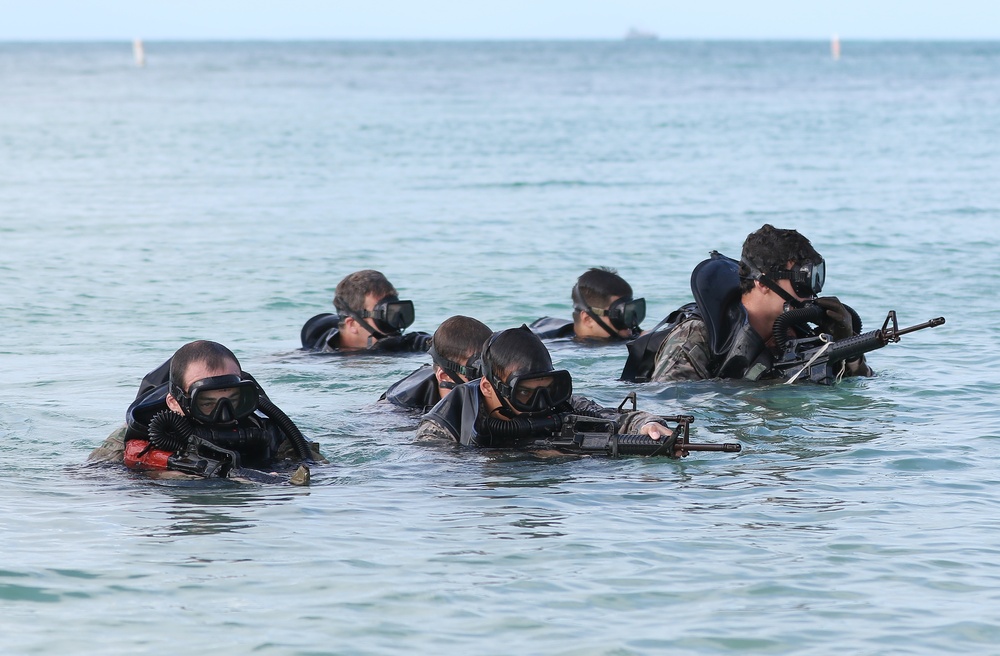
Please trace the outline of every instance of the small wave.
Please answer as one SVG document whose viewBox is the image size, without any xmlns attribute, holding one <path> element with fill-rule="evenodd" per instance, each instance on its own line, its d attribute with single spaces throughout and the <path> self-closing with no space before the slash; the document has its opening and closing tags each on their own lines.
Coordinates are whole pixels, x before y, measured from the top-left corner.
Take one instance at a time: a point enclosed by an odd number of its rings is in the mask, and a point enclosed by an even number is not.
<svg viewBox="0 0 1000 656">
<path fill-rule="evenodd" d="M 476 183 L 458 186 L 448 188 L 469 189 L 523 189 L 546 188 L 623 188 L 657 186 L 651 182 L 600 181 L 587 180 L 543 180 L 539 181 L 516 181 L 506 182 Z"/>
</svg>

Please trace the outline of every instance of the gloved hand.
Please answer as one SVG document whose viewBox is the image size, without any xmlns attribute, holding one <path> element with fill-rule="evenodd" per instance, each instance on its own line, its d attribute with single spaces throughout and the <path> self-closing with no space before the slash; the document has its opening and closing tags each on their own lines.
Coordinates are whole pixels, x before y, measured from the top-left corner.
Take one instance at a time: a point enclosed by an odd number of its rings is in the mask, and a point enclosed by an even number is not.
<svg viewBox="0 0 1000 656">
<path fill-rule="evenodd" d="M 815 303 L 826 311 L 826 318 L 818 323 L 822 331 L 828 333 L 837 341 L 848 338 L 854 335 L 852 314 L 836 297 L 825 297 L 816 299 Z"/>
<path fill-rule="evenodd" d="M 424 352 L 428 351 L 431 346 L 432 340 L 432 335 L 424 332 L 414 332 L 405 334 L 403 337 L 407 344 L 410 350 Z"/>
<path fill-rule="evenodd" d="M 395 352 L 408 351 L 426 352 L 431 346 L 432 335 L 424 332 L 413 332 L 387 337 L 377 341 L 374 348 L 378 350 Z"/>
</svg>

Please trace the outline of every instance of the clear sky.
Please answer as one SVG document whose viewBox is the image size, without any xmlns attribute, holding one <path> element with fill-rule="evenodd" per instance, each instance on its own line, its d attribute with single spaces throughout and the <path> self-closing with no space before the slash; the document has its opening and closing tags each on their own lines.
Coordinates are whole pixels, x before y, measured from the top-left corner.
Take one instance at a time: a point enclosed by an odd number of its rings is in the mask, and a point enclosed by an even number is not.
<svg viewBox="0 0 1000 656">
<path fill-rule="evenodd" d="M 827 39 L 835 32 L 843 39 L 1000 39 L 1000 0 L 281 0 L 0 0 L 0 40 L 204 39 L 618 39 L 631 27 L 653 32 L 663 38 Z"/>
</svg>

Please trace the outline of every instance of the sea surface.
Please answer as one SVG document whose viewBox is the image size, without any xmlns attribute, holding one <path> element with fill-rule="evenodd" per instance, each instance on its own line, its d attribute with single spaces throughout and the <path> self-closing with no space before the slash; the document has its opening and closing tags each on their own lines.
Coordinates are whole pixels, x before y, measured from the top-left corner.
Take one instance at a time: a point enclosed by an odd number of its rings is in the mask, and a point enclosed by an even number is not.
<svg viewBox="0 0 1000 656">
<path fill-rule="evenodd" d="M 822 42 L 146 43 L 146 67 L 136 67 L 129 44 L 0 44 L 0 650 L 5 654 L 653 654 L 992 654 L 1000 643 L 1000 306 L 1000 43 L 845 43 L 838 62 Z M 636 390 L 641 410 L 693 414 L 695 441 L 741 441 L 741 454 L 703 453 L 684 459 L 542 458 L 413 443 L 416 418 L 374 404 L 388 385 L 428 360 L 427 356 L 323 357 L 299 352 L 299 329 L 310 316 L 330 310 L 335 284 L 354 269 L 378 268 L 417 306 L 414 329 L 430 331 L 451 314 L 471 314 L 498 330 L 546 315 L 569 317 L 573 282 L 588 266 L 614 266 L 649 303 L 647 327 L 690 298 L 689 271 L 713 249 L 736 256 L 746 235 L 766 223 L 801 230 L 828 261 L 827 292 L 853 305 L 871 329 L 895 309 L 903 326 L 945 315 L 947 323 L 868 355 L 878 375 L 829 387 L 721 382 L 633 385 L 617 382 L 625 350 L 552 343 L 554 361 L 574 374 L 575 389 L 608 406 Z M 228 482 L 156 483 L 118 469 L 84 466 L 88 453 L 121 423 L 141 378 L 187 341 L 200 338 L 225 342 L 329 459 L 308 488 Z"/>
</svg>

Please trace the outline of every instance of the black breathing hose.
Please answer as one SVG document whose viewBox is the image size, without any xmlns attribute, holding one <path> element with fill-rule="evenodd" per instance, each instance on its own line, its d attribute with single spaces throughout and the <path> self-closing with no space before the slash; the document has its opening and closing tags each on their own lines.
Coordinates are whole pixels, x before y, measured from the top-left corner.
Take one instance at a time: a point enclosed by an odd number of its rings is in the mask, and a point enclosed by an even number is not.
<svg viewBox="0 0 1000 656">
<path fill-rule="evenodd" d="M 313 462 L 311 449 L 305 437 L 290 418 L 277 406 L 270 400 L 258 382 L 248 373 L 242 372 L 243 378 L 254 382 L 257 387 L 259 395 L 258 409 L 275 422 L 280 429 L 291 442 L 301 461 Z"/>
<path fill-rule="evenodd" d="M 561 428 L 563 421 L 562 415 L 555 414 L 542 417 L 515 416 L 508 419 L 502 419 L 487 417 L 483 420 L 483 429 L 480 433 L 479 443 L 483 445 L 496 447 L 511 446 L 518 441 L 530 438 L 548 437 Z M 490 443 L 484 445 L 484 437 Z"/>
<path fill-rule="evenodd" d="M 155 414 L 149 421 L 148 427 L 149 443 L 156 449 L 165 451 L 176 452 L 187 446 L 189 439 L 195 430 L 187 418 L 166 408 Z"/>
<path fill-rule="evenodd" d="M 826 309 L 814 303 L 801 308 L 791 310 L 780 315 L 775 321 L 773 327 L 773 334 L 776 345 L 781 351 L 785 350 L 789 338 L 788 331 L 796 325 L 801 325 L 808 322 L 819 325 L 826 317 Z M 860 335 L 863 326 L 861 318 L 853 308 L 845 304 L 843 306 L 851 316 L 853 334 Z"/>
<path fill-rule="evenodd" d="M 516 415 L 507 419 L 501 419 L 493 417 L 487 417 L 482 420 L 482 429 L 477 440 L 480 445 L 490 447 L 505 447 L 518 446 L 518 442 L 528 439 L 534 439 L 551 437 L 555 433 L 560 430 L 566 417 L 571 414 L 595 418 L 601 418 L 600 413 L 583 409 L 577 410 L 567 403 L 560 406 L 549 414 L 541 416 Z"/>
<path fill-rule="evenodd" d="M 811 304 L 804 307 L 791 310 L 780 315 L 773 324 L 773 335 L 775 344 L 781 351 L 785 351 L 789 338 L 788 331 L 795 326 L 809 322 L 818 324 L 826 314 L 825 309 L 818 305 Z"/>
<path fill-rule="evenodd" d="M 263 429 L 255 427 L 235 427 L 230 430 L 221 429 L 215 430 L 209 427 L 194 425 L 194 434 L 218 447 L 239 452 L 245 455 L 259 451 L 266 447 L 269 441 L 269 437 Z"/>
<path fill-rule="evenodd" d="M 851 307 L 845 304 L 844 303 L 844 307 L 848 310 L 851 315 L 852 319 L 852 325 L 853 331 L 855 335 L 859 335 L 861 333 L 863 325 L 860 317 L 858 313 Z"/>
</svg>

